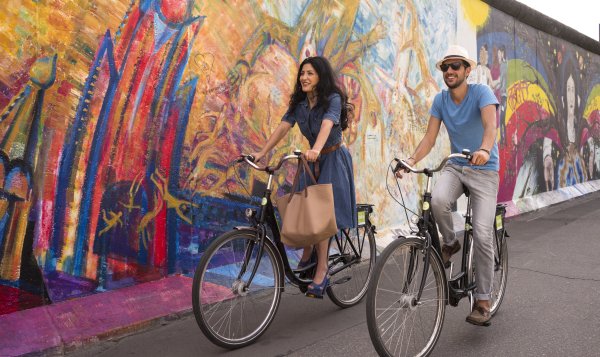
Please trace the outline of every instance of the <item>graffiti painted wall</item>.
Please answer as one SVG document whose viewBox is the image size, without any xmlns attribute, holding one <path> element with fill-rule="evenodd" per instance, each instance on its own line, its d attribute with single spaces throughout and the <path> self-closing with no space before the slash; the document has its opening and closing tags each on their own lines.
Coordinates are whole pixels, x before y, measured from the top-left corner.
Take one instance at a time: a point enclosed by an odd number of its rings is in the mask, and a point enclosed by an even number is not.
<svg viewBox="0 0 600 357">
<path fill-rule="evenodd" d="M 502 165 L 500 170 L 501 182 L 499 200 L 516 202 L 519 211 L 518 203 L 524 199 L 598 180 L 600 176 L 600 57 L 562 39 L 552 36 L 519 22 L 499 11 L 491 9 L 489 19 L 477 32 L 477 47 L 482 76 L 477 78 L 490 84 L 501 103 L 498 113 L 498 139 Z"/>
<path fill-rule="evenodd" d="M 296 1 L 98 0 L 30 1 L 20 0 L 0 4 L 0 193 L 0 314 L 131 285 L 177 273 L 190 274 L 210 241 L 233 226 L 245 224 L 243 209 L 256 205 L 256 197 L 265 184 L 265 176 L 229 164 L 240 154 L 259 150 L 286 111 L 299 63 L 307 56 L 322 55 L 329 58 L 356 111 L 344 138 L 354 158 L 358 201 L 376 204 L 376 223 L 381 231 L 404 225 L 400 208 L 388 192 L 386 181 L 390 159 L 410 155 L 426 129 L 429 107 L 436 93 L 445 87 L 434 65 L 452 42 L 467 46 L 480 63 L 472 80 L 487 81 L 502 103 L 498 111 L 498 138 L 502 157 L 500 201 L 513 201 L 600 178 L 600 56 L 522 24 L 477 0 Z M 275 158 L 307 145 L 295 129 L 269 156 Z M 424 183 L 415 177 L 401 183 L 406 204 L 416 208 L 417 193 Z M 433 164 L 450 151 L 447 137 L 442 137 L 424 164 Z M 277 177 L 278 194 L 290 186 L 294 175 L 290 166 Z"/>
</svg>

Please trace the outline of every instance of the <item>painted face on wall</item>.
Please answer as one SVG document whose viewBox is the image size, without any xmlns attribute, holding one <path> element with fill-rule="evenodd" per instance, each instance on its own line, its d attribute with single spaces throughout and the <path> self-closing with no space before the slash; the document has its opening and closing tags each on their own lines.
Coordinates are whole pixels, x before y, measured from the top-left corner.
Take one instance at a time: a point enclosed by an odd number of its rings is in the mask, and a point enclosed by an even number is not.
<svg viewBox="0 0 600 357">
<path fill-rule="evenodd" d="M 567 118 L 567 135 L 569 142 L 574 143 L 576 134 L 575 131 L 575 115 L 574 111 L 576 98 L 575 93 L 575 86 L 573 77 L 570 74 L 566 83 L 566 96 Z"/>
<path fill-rule="evenodd" d="M 574 116 L 575 96 L 575 86 L 573 77 L 570 75 L 567 80 L 566 86 L 567 102 L 568 117 Z"/>
<path fill-rule="evenodd" d="M 479 53 L 480 58 L 479 59 L 481 64 L 483 65 L 487 65 L 488 63 L 488 53 L 486 48 L 484 47 L 486 46 L 482 46 L 480 49 L 480 55 Z"/>
</svg>

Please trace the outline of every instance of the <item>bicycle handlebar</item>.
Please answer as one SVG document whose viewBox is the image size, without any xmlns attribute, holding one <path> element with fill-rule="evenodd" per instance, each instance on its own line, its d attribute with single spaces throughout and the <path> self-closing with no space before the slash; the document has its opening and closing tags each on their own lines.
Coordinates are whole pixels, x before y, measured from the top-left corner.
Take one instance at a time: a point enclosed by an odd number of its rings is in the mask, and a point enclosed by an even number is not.
<svg viewBox="0 0 600 357">
<path fill-rule="evenodd" d="M 301 151 L 295 150 L 293 154 L 282 157 L 276 166 L 268 166 L 261 167 L 257 165 L 254 161 L 255 158 L 251 155 L 246 154 L 242 154 L 236 161 L 238 163 L 245 162 L 252 167 L 257 170 L 272 173 L 280 169 L 284 162 L 291 159 L 299 159 L 303 155 Z"/>
<path fill-rule="evenodd" d="M 456 158 L 461 158 L 465 159 L 469 161 L 473 158 L 469 150 L 465 149 L 460 153 L 454 153 L 449 155 L 445 158 L 442 161 L 438 166 L 438 167 L 434 169 L 426 168 L 418 170 L 411 166 L 406 163 L 406 161 L 395 158 L 394 161 L 398 162 L 397 163 L 393 171 L 394 175 L 398 170 L 403 169 L 403 168 L 413 173 L 431 173 L 440 171 L 446 164 L 449 159 Z"/>
</svg>

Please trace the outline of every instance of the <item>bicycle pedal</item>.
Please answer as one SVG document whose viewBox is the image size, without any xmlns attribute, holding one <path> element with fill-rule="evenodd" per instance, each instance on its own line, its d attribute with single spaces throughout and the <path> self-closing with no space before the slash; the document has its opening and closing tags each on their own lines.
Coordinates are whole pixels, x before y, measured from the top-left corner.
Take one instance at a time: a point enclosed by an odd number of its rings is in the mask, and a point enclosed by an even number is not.
<svg viewBox="0 0 600 357">
<path fill-rule="evenodd" d="M 460 299 L 452 294 L 450 294 L 448 299 L 448 303 L 452 306 L 454 307 L 458 306 Z"/>
<path fill-rule="evenodd" d="M 351 277 L 347 276 L 345 276 L 329 284 L 331 285 L 342 284 L 346 283 L 351 280 Z"/>
<path fill-rule="evenodd" d="M 318 299 L 322 299 L 324 298 L 323 295 L 318 295 L 306 292 L 305 295 L 306 297 Z"/>
</svg>

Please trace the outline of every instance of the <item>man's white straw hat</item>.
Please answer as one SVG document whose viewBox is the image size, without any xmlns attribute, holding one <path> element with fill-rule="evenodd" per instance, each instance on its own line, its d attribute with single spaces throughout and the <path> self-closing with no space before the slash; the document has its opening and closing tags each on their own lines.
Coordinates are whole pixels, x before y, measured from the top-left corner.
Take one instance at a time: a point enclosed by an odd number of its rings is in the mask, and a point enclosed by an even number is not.
<svg viewBox="0 0 600 357">
<path fill-rule="evenodd" d="M 451 59 L 458 59 L 463 60 L 469 63 L 472 68 L 476 67 L 477 62 L 469 57 L 468 51 L 464 47 L 457 45 L 451 45 L 442 59 L 437 62 L 436 65 L 437 69 L 441 70 L 440 65 L 445 61 Z"/>
</svg>

